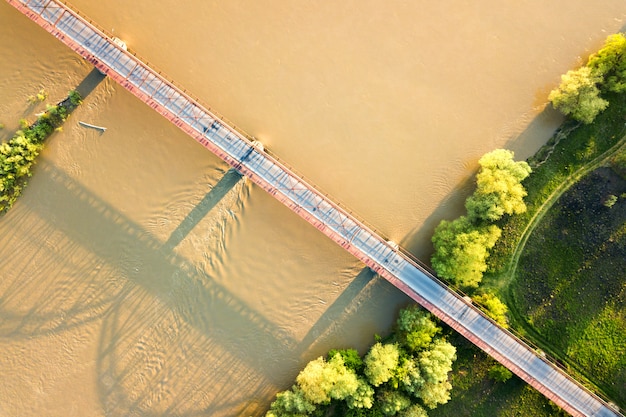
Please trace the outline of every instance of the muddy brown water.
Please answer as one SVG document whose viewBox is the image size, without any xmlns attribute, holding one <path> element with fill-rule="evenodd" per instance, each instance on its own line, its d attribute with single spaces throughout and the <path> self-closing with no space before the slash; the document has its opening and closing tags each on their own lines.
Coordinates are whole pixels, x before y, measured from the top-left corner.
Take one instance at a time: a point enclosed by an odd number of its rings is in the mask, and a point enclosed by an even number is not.
<svg viewBox="0 0 626 417">
<path fill-rule="evenodd" d="M 262 191 L 228 171 L 227 166 L 109 79 L 98 81 L 84 61 L 5 3 L 0 1 L 0 122 L 4 124 L 0 139 L 7 140 L 22 117 L 33 119 L 45 104 L 29 105 L 26 98 L 44 87 L 53 102 L 82 82 L 92 90 L 61 131 L 50 138 L 25 194 L 0 224 L 0 416 L 36 416 L 261 415 L 277 391 L 289 387 L 301 366 L 329 348 L 354 346 L 364 350 L 374 334 L 388 331 L 398 308 L 408 302 L 405 296 L 364 269 L 362 265 Z M 429 254 L 429 235 L 438 221 L 458 215 L 479 156 L 497 147 L 511 147 L 521 159 L 533 153 L 559 124 L 560 118 L 544 108 L 547 94 L 565 70 L 574 66 L 624 24 L 626 9 L 621 0 L 596 2 L 577 1 L 473 2 L 298 2 L 187 2 L 184 8 L 176 1 L 98 2 L 76 0 L 75 6 L 208 104 L 262 142 L 301 173 L 369 221 L 387 237 L 403 243 L 421 257 Z M 107 127 L 105 134 L 78 125 L 79 120 Z"/>
</svg>

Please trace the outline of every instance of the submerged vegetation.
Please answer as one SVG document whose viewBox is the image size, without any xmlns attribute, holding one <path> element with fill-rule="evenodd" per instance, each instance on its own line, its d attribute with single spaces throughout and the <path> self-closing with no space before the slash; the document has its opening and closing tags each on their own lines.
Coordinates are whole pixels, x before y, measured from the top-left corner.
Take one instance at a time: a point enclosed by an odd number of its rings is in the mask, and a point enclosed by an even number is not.
<svg viewBox="0 0 626 417">
<path fill-rule="evenodd" d="M 31 170 L 36 158 L 42 149 L 44 140 L 62 125 L 72 110 L 80 104 L 81 98 L 77 91 L 72 91 L 65 100 L 56 105 L 48 105 L 45 112 L 41 113 L 35 122 L 29 125 L 28 121 L 23 119 L 19 122 L 21 127 L 10 140 L 0 145 L 0 214 L 10 209 L 21 193 L 26 184 L 26 179 L 32 175 Z M 38 93 L 36 100 L 44 101 L 47 96 L 43 90 Z"/>
<path fill-rule="evenodd" d="M 433 409 L 449 400 L 451 386 L 448 375 L 456 358 L 456 348 L 442 336 L 442 330 L 431 315 L 418 306 L 414 305 L 400 311 L 395 331 L 387 340 L 376 342 L 362 359 L 355 349 L 331 350 L 326 358 L 320 357 L 308 363 L 296 378 L 296 383 L 290 390 L 278 393 L 266 417 L 333 416 L 359 417 L 382 416 L 427 417 L 427 409 Z"/>
</svg>

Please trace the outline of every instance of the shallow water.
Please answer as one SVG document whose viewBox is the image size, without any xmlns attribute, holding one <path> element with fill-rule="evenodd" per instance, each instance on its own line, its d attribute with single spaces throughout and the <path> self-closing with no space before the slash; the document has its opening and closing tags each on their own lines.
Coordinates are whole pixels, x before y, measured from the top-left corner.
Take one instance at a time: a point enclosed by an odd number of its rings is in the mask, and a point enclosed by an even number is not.
<svg viewBox="0 0 626 417">
<path fill-rule="evenodd" d="M 332 347 L 367 346 L 375 332 L 387 332 L 395 312 L 407 299 L 265 193 L 228 170 L 227 166 L 108 79 L 99 82 L 81 59 L 6 4 L 0 3 L 0 48 L 5 59 L 0 69 L 0 122 L 7 125 L 0 133 L 4 140 L 17 128 L 19 117 L 32 118 L 44 105 L 30 106 L 25 99 L 45 86 L 53 102 L 86 79 L 93 90 L 59 133 L 50 138 L 25 195 L 0 222 L 0 372 L 0 415 L 94 416 L 107 415 L 256 415 L 265 410 L 277 390 L 287 388 L 304 363 Z M 423 256 L 429 252 L 428 236 L 439 219 L 457 215 L 479 156 L 493 148 L 507 146 L 525 158 L 541 145 L 559 122 L 558 116 L 543 109 L 547 93 L 562 74 L 624 24 L 626 10 L 621 1 L 606 1 L 592 9 L 584 1 L 500 3 L 442 2 L 435 4 L 357 2 L 302 4 L 281 2 L 199 2 L 181 9 L 176 2 L 93 2 L 78 0 L 76 6 L 207 103 L 258 139 L 300 172 L 358 212 L 382 232 Z M 78 126 L 79 120 L 107 127 L 105 134 Z"/>
</svg>

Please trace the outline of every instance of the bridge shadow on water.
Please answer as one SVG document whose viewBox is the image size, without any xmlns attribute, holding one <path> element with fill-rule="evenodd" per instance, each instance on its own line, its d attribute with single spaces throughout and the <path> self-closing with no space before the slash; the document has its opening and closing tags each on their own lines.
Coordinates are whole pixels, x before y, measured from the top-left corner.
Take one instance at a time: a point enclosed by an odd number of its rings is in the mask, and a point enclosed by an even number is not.
<svg viewBox="0 0 626 417">
<path fill-rule="evenodd" d="M 51 162 L 42 158 L 36 166 L 36 179 L 18 206 L 2 219 L 14 235 L 0 242 L 0 271 L 10 271 L 0 286 L 0 340 L 30 340 L 71 331 L 84 326 L 100 326 L 95 375 L 101 403 L 107 416 L 170 415 L 184 416 L 228 414 L 235 409 L 244 414 L 253 414 L 265 408 L 277 389 L 284 388 L 285 371 L 260 364 L 268 360 L 278 365 L 287 358 L 298 359 L 315 344 L 331 335 L 339 322 L 346 319 L 346 308 L 374 280 L 369 268 L 363 269 L 313 325 L 303 339 L 299 340 L 220 284 L 204 267 L 178 254 L 175 250 L 200 222 L 215 214 L 211 213 L 243 179 L 237 171 L 230 169 L 175 228 L 165 243 L 158 239 L 143 226 L 123 214 Z M 105 78 L 94 68 L 75 89 L 86 99 Z M 10 256 L 17 252 L 27 256 Z"/>
<path fill-rule="evenodd" d="M 31 208 L 49 229 L 48 233 L 62 233 L 66 238 L 68 248 L 54 248 L 55 257 L 73 253 L 79 248 L 91 254 L 92 260 L 66 258 L 65 270 L 77 262 L 91 282 L 85 286 L 87 299 L 96 299 L 96 303 L 80 302 L 63 312 L 65 318 L 56 322 L 58 326 L 80 326 L 81 318 L 102 321 L 97 361 L 97 375 L 101 401 L 107 415 L 151 415 L 153 409 L 160 409 L 155 415 L 212 415 L 235 408 L 250 414 L 254 412 L 256 399 L 265 406 L 277 389 L 283 388 L 284 377 L 270 367 L 260 365 L 267 360 L 280 364 L 286 358 L 299 358 L 314 345 L 334 335 L 339 325 L 363 324 L 353 304 L 375 296 L 385 301 L 384 291 L 373 294 L 363 290 L 373 285 L 382 285 L 395 295 L 397 291 L 364 267 L 316 321 L 302 340 L 298 340 L 223 286 L 207 271 L 173 250 L 190 232 L 242 179 L 236 171 L 228 171 L 179 224 L 165 243 L 157 239 L 141 225 L 129 218 L 94 194 L 51 162 L 43 161 L 37 166 L 38 176 L 46 178 L 45 193 L 52 196 L 46 204 L 35 205 Z M 41 326 L 41 335 L 50 332 L 49 326 Z M 32 337 L 37 334 L 30 331 L 23 336 Z M 249 396 L 243 400 L 238 395 L 242 392 Z M 66 288 L 68 296 L 76 288 Z"/>
<path fill-rule="evenodd" d="M 343 316 L 346 312 L 346 308 L 355 300 L 356 300 L 366 287 L 372 282 L 375 277 L 375 273 L 370 269 L 365 266 L 358 274 L 316 321 L 301 341 L 300 344 L 304 350 L 309 346 L 319 342 L 325 338 L 333 327 L 337 326 L 339 318 Z"/>
<path fill-rule="evenodd" d="M 0 296 L 0 340 L 30 339 L 63 333 L 89 324 L 101 323 L 96 362 L 96 377 L 100 400 L 107 416 L 162 415 L 194 416 L 230 413 L 234 408 L 247 415 L 258 411 L 255 401 L 261 401 L 261 410 L 284 383 L 284 376 L 261 363 L 267 360 L 280 364 L 286 358 L 299 358 L 315 344 L 331 336 L 340 322 L 353 323 L 356 307 L 348 315 L 345 310 L 358 298 L 370 297 L 363 291 L 375 281 L 373 272 L 364 267 L 317 320 L 300 341 L 223 286 L 204 268 L 175 252 L 177 247 L 243 179 L 235 170 L 228 171 L 178 225 L 165 242 L 160 241 L 143 226 L 122 213 L 49 161 L 43 160 L 36 165 L 38 183 L 31 185 L 33 204 L 22 204 L 2 220 L 9 221 L 17 237 L 6 240 L 0 252 L 5 254 L 23 251 L 31 257 L 0 257 L 0 269 L 13 274 L 5 279 Z M 76 88 L 86 98 L 105 78 L 94 69 Z M 241 399 L 242 392 L 249 397 Z"/>
<path fill-rule="evenodd" d="M 0 270 L 4 271 L 2 292 L 0 296 L 0 339 L 12 339 L 29 338 L 47 334 L 51 332 L 70 330 L 74 328 L 100 319 L 114 298 L 107 285 L 94 286 L 86 285 L 80 288 L 64 286 L 60 287 L 53 282 L 32 276 L 31 266 L 37 264 L 46 275 L 63 274 L 65 270 L 71 270 L 82 276 L 91 276 L 95 281 L 103 275 L 103 262 L 93 257 L 74 259 L 64 257 L 62 253 L 72 253 L 78 244 L 53 238 L 49 241 L 41 242 L 37 236 L 54 236 L 57 229 L 52 223 L 34 222 L 27 218 L 31 212 L 28 205 L 20 205 L 20 210 L 14 209 L 3 216 L 2 221 L 7 222 L 10 218 L 12 235 L 0 250 L 7 248 L 9 253 L 30 253 L 30 257 L 5 255 L 0 257 Z M 94 68 L 75 89 L 85 98 L 106 78 Z M 13 304 L 21 306 L 21 298 L 32 298 L 35 293 L 39 295 L 36 301 L 27 309 L 12 309 Z M 44 263 L 41 259 L 55 259 L 54 263 Z M 90 299 L 89 307 L 85 309 L 84 298 Z M 27 109 L 25 115 L 30 114 L 31 109 Z M 49 297 L 50 293 L 55 293 L 56 297 Z M 23 195 L 22 200 L 29 197 Z"/>
<path fill-rule="evenodd" d="M 234 169 L 230 169 L 226 173 L 220 180 L 190 212 L 173 232 L 163 246 L 163 250 L 167 252 L 173 250 L 190 232 L 237 184 L 242 179 L 242 175 Z"/>
<path fill-rule="evenodd" d="M 157 239 L 144 228 L 108 204 L 50 162 L 43 160 L 37 166 L 41 186 L 34 186 L 45 204 L 30 204 L 16 212 L 10 222 L 20 228 L 20 240 L 9 241 L 10 247 L 0 248 L 4 252 L 20 250 L 20 245 L 38 247 L 33 256 L 38 263 L 36 274 L 30 261 L 0 260 L 3 271 L 14 269 L 15 277 L 0 297 L 1 324 L 0 338 L 30 338 L 58 333 L 99 320 L 103 321 L 97 361 L 98 383 L 102 403 L 108 415 L 119 416 L 132 414 L 151 415 L 151 405 L 158 405 L 158 415 L 219 415 L 219 410 L 242 406 L 242 399 L 236 395 L 242 392 L 254 396 L 247 399 L 254 410 L 254 397 L 267 402 L 284 380 L 278 373 L 258 370 L 264 355 L 271 351 L 271 360 L 295 356 L 306 348 L 289 333 L 265 317 L 216 281 L 210 273 L 172 250 L 192 229 L 242 178 L 237 172 L 229 171 L 179 225 L 165 244 Z M 10 311 L 7 306 L 19 304 L 19 298 L 35 291 L 41 296 L 28 311 Z M 60 285 L 68 273 L 83 277 L 86 281 Z M 39 284 L 39 274 L 47 276 L 43 289 Z M 32 223 L 32 213 L 42 221 Z M 75 257 L 76 252 L 89 254 Z M 47 242 L 38 242 L 43 235 Z"/>
<path fill-rule="evenodd" d="M 100 84 L 107 77 L 97 70 L 98 69 L 93 68 L 90 72 L 79 84 L 75 89 L 79 93 L 81 97 L 85 98 L 89 96 Z"/>
</svg>

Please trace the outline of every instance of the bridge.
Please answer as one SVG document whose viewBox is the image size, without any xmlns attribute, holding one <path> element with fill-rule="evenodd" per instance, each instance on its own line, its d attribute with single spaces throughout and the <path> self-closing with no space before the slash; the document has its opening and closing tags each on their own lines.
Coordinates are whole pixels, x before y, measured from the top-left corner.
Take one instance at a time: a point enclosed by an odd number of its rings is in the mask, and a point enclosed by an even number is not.
<svg viewBox="0 0 626 417">
<path fill-rule="evenodd" d="M 107 75 L 256 184 L 420 304 L 573 416 L 623 417 L 616 406 L 605 401 L 590 391 L 521 340 L 486 316 L 468 300 L 446 286 L 426 267 L 392 242 L 387 241 L 350 212 L 300 176 L 250 137 L 238 130 L 183 89 L 147 64 L 145 60 L 126 50 L 125 45 L 65 4 L 55 0 L 5 0 L 76 52 L 102 72 Z"/>
</svg>

